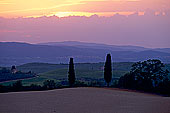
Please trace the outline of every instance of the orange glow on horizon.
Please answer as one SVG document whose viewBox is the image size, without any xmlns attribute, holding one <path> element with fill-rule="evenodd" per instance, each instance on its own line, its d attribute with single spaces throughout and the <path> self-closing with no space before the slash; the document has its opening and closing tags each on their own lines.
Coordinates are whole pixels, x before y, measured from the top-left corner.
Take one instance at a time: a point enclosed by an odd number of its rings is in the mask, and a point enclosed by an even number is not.
<svg viewBox="0 0 170 113">
<path fill-rule="evenodd" d="M 53 13 L 48 15 L 37 15 L 33 16 L 35 15 L 29 16 L 21 16 L 21 18 L 30 18 L 31 17 L 36 18 L 44 16 L 48 17 L 52 16 L 56 16 L 60 18 L 64 17 L 75 16 L 82 16 L 89 17 L 93 15 L 98 15 L 100 17 L 110 17 L 116 15 L 114 14 L 118 14 L 126 16 L 136 13 L 134 12 L 98 12 L 94 13 L 86 12 L 55 12 L 57 13 Z M 3 17 L 7 18 L 18 18 L 18 16 L 10 16 L 9 17 L 8 15 Z M 144 15 L 144 12 L 141 12 L 138 14 L 143 13 Z"/>
<path fill-rule="evenodd" d="M 60 17 L 76 16 L 84 16 L 89 17 L 96 14 L 96 15 L 101 16 L 109 17 L 115 15 L 115 14 L 126 15 L 127 16 L 134 13 L 135 12 L 99 12 L 95 13 L 83 12 L 58 12 L 52 15 L 54 15 Z"/>
<path fill-rule="evenodd" d="M 143 13 L 140 13 L 145 11 L 146 9 L 150 9 L 155 11 L 156 12 L 164 11 L 166 10 L 170 10 L 170 6 L 168 5 L 169 1 L 170 0 L 0 0 L 0 17 L 10 18 L 25 17 L 33 17 L 48 16 L 55 15 L 59 17 L 72 16 L 86 16 L 88 17 L 92 15 L 96 14 L 100 16 L 112 16 L 117 13 L 121 14 L 122 15 L 129 15 L 134 13 L 132 12 L 140 12 L 138 15 L 143 15 Z"/>
</svg>

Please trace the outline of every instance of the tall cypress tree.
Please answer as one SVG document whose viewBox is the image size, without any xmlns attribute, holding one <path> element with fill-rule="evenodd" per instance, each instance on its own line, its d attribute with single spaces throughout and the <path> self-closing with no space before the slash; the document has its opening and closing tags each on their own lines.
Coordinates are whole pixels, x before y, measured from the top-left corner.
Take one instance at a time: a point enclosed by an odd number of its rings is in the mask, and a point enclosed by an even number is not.
<svg viewBox="0 0 170 113">
<path fill-rule="evenodd" d="M 109 83 L 111 82 L 112 76 L 112 70 L 111 59 L 111 55 L 109 54 L 107 54 L 106 60 L 104 68 L 104 78 L 107 83 L 107 87 L 109 87 Z"/>
<path fill-rule="evenodd" d="M 75 74 L 74 67 L 73 58 L 70 58 L 69 67 L 68 77 L 69 85 L 72 86 L 74 85 L 75 81 Z"/>
</svg>

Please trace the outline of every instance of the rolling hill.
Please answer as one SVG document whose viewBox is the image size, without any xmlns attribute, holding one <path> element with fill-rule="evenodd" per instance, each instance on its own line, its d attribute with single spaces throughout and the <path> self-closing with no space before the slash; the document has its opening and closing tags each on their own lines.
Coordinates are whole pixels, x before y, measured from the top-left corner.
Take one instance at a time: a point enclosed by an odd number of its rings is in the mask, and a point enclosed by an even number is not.
<svg viewBox="0 0 170 113">
<path fill-rule="evenodd" d="M 148 50 L 148 48 L 146 48 L 138 46 L 129 46 L 131 45 L 127 46 L 123 46 L 111 45 L 104 44 L 92 43 L 81 42 L 75 41 L 65 41 L 63 42 L 54 42 L 40 43 L 37 45 L 43 45 L 56 46 L 60 46 L 58 45 L 63 46 L 70 46 L 82 48 L 86 48 L 101 49 L 106 49 L 114 51 L 141 51 Z"/>
<path fill-rule="evenodd" d="M 27 85 L 36 84 L 42 85 L 45 80 L 53 80 L 58 83 L 62 82 L 63 81 L 67 81 L 68 71 L 68 64 L 57 64 L 39 63 L 30 63 L 18 66 L 17 65 L 17 70 L 24 72 L 26 72 L 30 71 L 35 72 L 38 76 L 33 78 L 27 79 L 22 80 L 23 84 L 23 85 Z M 76 76 L 77 80 L 80 80 L 86 82 L 93 81 L 98 81 L 103 82 L 103 69 L 104 63 L 75 63 L 75 68 Z M 129 72 L 133 63 L 134 62 L 115 62 L 112 64 L 113 70 L 113 79 L 115 80 L 122 76 L 126 73 Z M 0 84 L 4 85 L 9 85 L 15 82 L 16 81 L 11 81 L 2 83 Z M 169 70 L 170 70 L 170 64 L 165 64 L 165 68 Z"/>
<path fill-rule="evenodd" d="M 26 79 L 22 81 L 24 85 L 38 84 L 42 85 L 45 80 L 55 80 L 55 82 L 67 81 L 68 69 L 68 64 L 57 64 L 39 63 L 29 63 L 23 65 L 17 66 L 17 70 L 24 72 L 32 71 L 33 72 L 37 74 L 38 76 L 33 78 L 27 79 Z M 78 80 L 82 80 L 87 82 L 90 80 L 98 80 L 103 81 L 103 69 L 104 63 L 75 63 L 75 67 L 76 77 Z M 123 62 L 117 63 L 119 62 L 114 62 L 113 65 L 113 78 L 116 79 L 128 72 L 130 70 L 131 66 L 134 63 L 130 62 Z M 7 82 L 1 84 L 6 85 L 7 85 L 11 84 L 16 81 L 11 81 Z"/>
<path fill-rule="evenodd" d="M 164 50 L 159 51 L 141 47 L 131 46 L 113 46 L 109 45 L 99 44 L 75 42 L 65 42 L 58 44 L 54 43 L 46 44 L 30 44 L 26 43 L 10 42 L 0 42 L 0 54 L 1 52 L 0 56 L 0 66 L 4 66 L 19 65 L 32 62 L 55 63 L 53 64 L 62 63 L 68 63 L 70 57 L 74 57 L 75 61 L 76 62 L 83 63 L 88 62 L 93 63 L 98 62 L 102 62 L 105 60 L 105 56 L 108 52 L 112 54 L 112 58 L 114 62 L 135 62 L 140 60 L 155 59 L 159 59 L 166 63 L 170 63 L 170 53 L 161 51 Z"/>
</svg>

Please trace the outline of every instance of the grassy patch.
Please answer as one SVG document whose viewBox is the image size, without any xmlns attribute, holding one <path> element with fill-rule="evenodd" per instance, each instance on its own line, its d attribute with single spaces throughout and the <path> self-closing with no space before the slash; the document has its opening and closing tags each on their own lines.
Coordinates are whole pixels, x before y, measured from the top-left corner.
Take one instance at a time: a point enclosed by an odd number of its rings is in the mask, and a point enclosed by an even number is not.
<svg viewBox="0 0 170 113">
<path fill-rule="evenodd" d="M 42 85 L 45 80 L 54 80 L 55 82 L 59 82 L 63 80 L 67 80 L 68 72 L 68 65 L 66 64 L 57 64 L 39 63 L 28 63 L 30 64 L 26 64 L 19 66 L 17 66 L 17 69 L 25 72 L 30 71 L 36 72 L 38 75 L 38 76 L 34 78 L 26 79 L 22 80 L 23 84 L 24 85 L 28 85 L 33 84 Z M 103 79 L 103 69 L 104 63 L 76 63 L 75 66 L 76 78 L 79 79 L 83 78 L 94 79 Z M 122 76 L 130 70 L 131 66 L 134 63 L 130 62 L 116 62 L 118 63 L 113 63 L 113 78 L 118 78 Z M 12 81 L 3 83 L 0 84 L 7 85 L 11 84 L 14 82 Z M 170 65 L 166 63 L 166 67 L 170 70 Z"/>
</svg>

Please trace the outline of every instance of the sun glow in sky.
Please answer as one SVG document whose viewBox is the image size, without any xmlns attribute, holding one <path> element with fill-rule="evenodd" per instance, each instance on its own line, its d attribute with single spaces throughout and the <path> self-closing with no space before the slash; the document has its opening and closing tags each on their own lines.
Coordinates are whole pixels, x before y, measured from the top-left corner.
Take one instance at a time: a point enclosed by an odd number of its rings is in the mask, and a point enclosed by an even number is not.
<svg viewBox="0 0 170 113">
<path fill-rule="evenodd" d="M 110 16 L 114 14 L 116 12 L 123 12 L 121 13 L 127 15 L 133 12 L 137 12 L 135 11 L 143 12 L 147 9 L 150 9 L 156 11 L 162 11 L 169 10 L 170 8 L 170 0 L 0 0 L 0 16 L 9 18 L 14 17 L 29 17 L 44 16 L 55 15 L 61 17 L 73 15 L 80 16 L 89 16 L 95 14 L 97 14 L 103 16 Z"/>
<path fill-rule="evenodd" d="M 51 15 L 48 16 L 53 16 L 54 15 L 60 17 L 75 16 L 84 16 L 89 17 L 96 14 L 99 16 L 106 16 L 107 17 L 112 16 L 119 13 L 119 14 L 124 15 L 129 15 L 135 13 L 133 12 L 98 12 L 94 13 L 88 12 L 57 12 Z"/>
<path fill-rule="evenodd" d="M 170 47 L 169 43 L 170 41 L 170 31 L 169 33 L 170 25 L 170 0 L 0 0 L 0 41 L 12 41 L 34 43 L 54 42 L 63 41 L 78 41 L 87 42 L 102 43 L 114 45 L 135 45 L 147 47 L 156 47 L 154 48 L 163 47 Z M 57 18 L 59 17 L 66 17 L 68 18 Z M 77 16 L 75 17 L 67 17 L 68 16 Z M 87 16 L 85 17 L 78 17 L 80 16 Z M 35 17 L 33 18 L 27 18 L 29 17 Z M 15 18 L 13 19 L 7 19 L 9 18 Z M 106 17 L 99 17 L 104 16 Z"/>
</svg>

